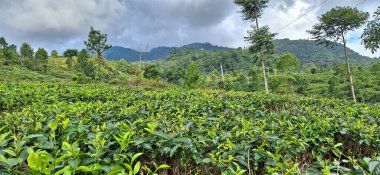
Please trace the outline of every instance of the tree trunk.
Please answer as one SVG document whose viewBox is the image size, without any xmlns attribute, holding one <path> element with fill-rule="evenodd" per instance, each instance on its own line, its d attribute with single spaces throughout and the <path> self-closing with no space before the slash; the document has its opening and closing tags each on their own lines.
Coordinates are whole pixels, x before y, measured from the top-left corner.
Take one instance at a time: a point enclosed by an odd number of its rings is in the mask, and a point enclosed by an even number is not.
<svg viewBox="0 0 380 175">
<path fill-rule="evenodd" d="M 343 36 L 344 49 L 345 55 L 345 59 L 347 68 L 347 72 L 349 77 L 349 82 L 350 80 L 349 84 L 351 89 L 352 97 L 355 104 L 357 102 L 356 99 L 354 86 L 352 74 L 350 67 L 350 65 L 348 59 L 347 51 L 346 42 L 345 38 Z"/>
<path fill-rule="evenodd" d="M 223 83 L 225 80 L 223 69 L 223 66 L 221 62 L 220 65 L 222 78 Z"/>
<path fill-rule="evenodd" d="M 263 75 L 264 79 L 265 90 L 267 94 L 269 93 L 268 82 L 266 74 L 266 70 L 264 58 L 261 58 L 262 66 Z M 256 17 L 256 31 L 259 31 L 259 27 L 257 15 Z M 258 57 L 262 56 L 261 55 L 261 50 L 258 54 Z"/>
<path fill-rule="evenodd" d="M 264 80 L 265 90 L 267 94 L 269 93 L 268 82 L 266 74 L 266 71 L 264 59 L 260 59 L 262 60 L 262 68 Z"/>
<path fill-rule="evenodd" d="M 103 63 L 103 57 L 102 53 L 98 53 L 98 75 L 99 75 L 101 71 L 101 67 Z"/>
<path fill-rule="evenodd" d="M 98 73 L 100 73 L 101 65 L 101 56 L 102 55 L 98 54 Z"/>
<path fill-rule="evenodd" d="M 293 93 L 295 93 L 294 88 L 294 86 L 293 81 L 290 82 L 291 86 L 291 93 L 295 94 Z"/>
</svg>

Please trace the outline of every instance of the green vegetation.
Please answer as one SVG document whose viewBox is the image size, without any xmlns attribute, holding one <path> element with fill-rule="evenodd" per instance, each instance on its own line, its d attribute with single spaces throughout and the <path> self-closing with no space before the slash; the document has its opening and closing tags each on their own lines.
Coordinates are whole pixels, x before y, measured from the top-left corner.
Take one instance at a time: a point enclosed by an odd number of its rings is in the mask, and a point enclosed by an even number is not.
<svg viewBox="0 0 380 175">
<path fill-rule="evenodd" d="M 312 30 L 308 31 L 320 44 L 324 44 L 327 46 L 335 46 L 330 40 L 339 41 L 343 42 L 344 53 L 346 65 L 346 70 L 348 74 L 350 88 L 352 96 L 354 103 L 356 103 L 356 98 L 353 79 L 352 77 L 352 73 L 347 53 L 347 33 L 357 29 L 364 25 L 369 16 L 368 12 L 362 12 L 355 8 L 347 7 L 336 7 L 324 14 L 319 18 L 320 23 L 314 25 Z"/>
<path fill-rule="evenodd" d="M 305 64 L 312 63 L 318 66 L 329 67 L 332 65 L 340 64 L 345 62 L 344 57 L 342 53 L 343 44 L 335 42 L 335 47 L 324 47 L 323 45 L 319 45 L 315 42 L 310 40 L 297 40 L 281 39 L 279 40 L 275 40 L 276 52 L 278 54 L 293 53 L 301 62 L 301 64 Z M 347 48 L 347 52 L 351 63 L 356 64 L 362 66 L 369 66 L 375 62 L 380 60 L 360 55 L 356 52 L 349 48 Z"/>
<path fill-rule="evenodd" d="M 267 95 L 240 92 L 222 93 L 218 91 L 196 91 L 160 90 L 148 91 L 100 85 L 29 84 L 1 84 L 0 102 L 1 114 L 0 126 L 2 133 L 0 142 L 3 153 L 0 159 L 3 173 L 32 172 L 44 174 L 53 174 L 89 172 L 93 174 L 111 174 L 123 172 L 140 171 L 147 173 L 147 167 L 152 170 L 155 166 L 167 164 L 171 169 L 159 170 L 159 174 L 183 174 L 193 172 L 200 174 L 243 174 L 248 171 L 259 174 L 266 173 L 311 173 L 376 173 L 378 164 L 376 157 L 380 152 L 378 130 L 380 110 L 380 105 L 353 104 L 340 100 L 320 99 L 283 95 Z"/>
<path fill-rule="evenodd" d="M 58 52 L 55 50 L 54 49 L 51 53 L 51 57 L 55 58 L 58 57 Z"/>
<path fill-rule="evenodd" d="M 373 16 L 375 19 L 371 21 L 367 24 L 367 28 L 365 29 L 363 34 L 362 36 L 362 40 L 364 45 L 367 49 L 371 50 L 372 53 L 376 52 L 380 47 L 380 7 L 379 7 Z"/>
<path fill-rule="evenodd" d="M 69 69 L 71 69 L 73 65 L 73 57 L 77 57 L 78 55 L 78 50 L 74 49 L 67 49 L 63 54 L 63 56 L 67 58 L 65 63 L 66 63 Z"/>
<path fill-rule="evenodd" d="M 31 46 L 31 45 L 27 43 L 23 43 L 21 46 L 20 51 L 21 56 L 27 58 L 34 58 L 34 50 Z"/>
<path fill-rule="evenodd" d="M 276 34 L 272 34 L 268 26 L 259 27 L 259 19 L 263 13 L 263 9 L 267 7 L 269 0 L 234 0 L 234 3 L 242 7 L 241 13 L 243 14 L 243 20 L 255 21 L 256 25 L 252 25 L 250 30 L 248 30 L 248 36 L 244 38 L 252 45 L 249 47 L 249 51 L 257 57 L 261 63 L 265 88 L 265 92 L 268 94 L 269 93 L 268 80 L 266 72 L 266 68 L 265 61 L 266 57 L 272 56 L 274 52 L 274 39 Z"/>
<path fill-rule="evenodd" d="M 274 174 L 380 174 L 380 76 L 380 60 L 362 56 L 347 48 L 346 32 L 354 30 L 367 23 L 362 39 L 365 47 L 373 52 L 378 51 L 380 39 L 378 33 L 380 9 L 374 14 L 374 19 L 367 21 L 369 14 L 350 7 L 336 7 L 321 16 L 318 23 L 309 31 L 318 42 L 339 47 L 327 48 L 306 40 L 274 40 L 275 34 L 270 32 L 269 26 L 259 27 L 259 20 L 269 0 L 235 0 L 234 3 L 240 6 L 243 19 L 256 23 L 248 32 L 246 39 L 250 44 L 249 48 L 231 49 L 199 43 L 178 48 L 158 48 L 146 53 L 136 53 L 149 57 L 169 55 L 167 59 L 135 63 L 124 60 L 108 61 L 102 56 L 112 46 L 107 43 L 107 35 L 91 27 L 86 44 L 86 50 L 67 49 L 60 57 L 56 50 L 51 51 L 51 58 L 43 47 L 35 51 L 29 43 L 23 43 L 18 51 L 16 45 L 10 44 L 0 36 L 0 174 L 66 175 L 77 174 L 111 175 L 122 174 L 176 175 L 183 174 L 239 175 Z"/>
<path fill-rule="evenodd" d="M 112 47 L 112 46 L 107 44 L 107 34 L 102 34 L 99 30 L 95 30 L 92 26 L 88 35 L 88 41 L 86 41 L 84 42 L 88 50 L 92 52 L 97 54 L 98 60 L 98 70 L 100 73 L 101 66 L 105 64 L 105 61 L 102 53 Z"/>
</svg>

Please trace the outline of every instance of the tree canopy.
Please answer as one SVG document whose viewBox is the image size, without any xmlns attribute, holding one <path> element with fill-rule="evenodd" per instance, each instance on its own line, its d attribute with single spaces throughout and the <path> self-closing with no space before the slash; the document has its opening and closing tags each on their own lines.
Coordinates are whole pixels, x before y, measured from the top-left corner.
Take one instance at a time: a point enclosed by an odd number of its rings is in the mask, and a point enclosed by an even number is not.
<svg viewBox="0 0 380 175">
<path fill-rule="evenodd" d="M 269 0 L 234 0 L 234 3 L 242 7 L 240 12 L 243 14 L 243 19 L 246 20 L 255 21 L 256 19 L 261 17 L 263 13 L 263 9 L 267 7 L 268 5 Z"/>
<path fill-rule="evenodd" d="M 319 23 L 315 24 L 312 29 L 308 31 L 318 43 L 323 44 L 327 46 L 333 46 L 336 44 L 330 40 L 332 40 L 336 42 L 345 40 L 344 38 L 348 31 L 351 31 L 357 29 L 366 23 L 366 21 L 369 17 L 369 13 L 360 11 L 356 8 L 348 7 L 335 7 L 321 16 L 319 19 Z"/>
<path fill-rule="evenodd" d="M 277 34 L 275 33 L 271 33 L 269 28 L 268 26 L 265 26 L 260 28 L 258 29 L 260 30 L 256 30 L 252 28 L 248 32 L 248 36 L 244 38 L 247 41 L 252 45 L 249 46 L 249 50 L 253 53 L 257 53 L 260 52 L 267 55 L 271 55 L 274 54 L 275 50 L 275 48 L 274 39 Z"/>
<path fill-rule="evenodd" d="M 64 57 L 70 58 L 78 56 L 78 50 L 76 49 L 67 49 L 63 54 Z"/>
<path fill-rule="evenodd" d="M 98 72 L 100 72 L 101 65 L 104 61 L 104 59 L 102 53 L 107 50 L 111 48 L 112 46 L 107 44 L 107 34 L 102 34 L 99 30 L 95 30 L 92 26 L 88 35 L 88 40 L 84 42 L 88 50 L 92 52 L 97 54 L 98 58 Z"/>
<path fill-rule="evenodd" d="M 92 26 L 88 35 L 88 40 L 84 42 L 87 47 L 88 50 L 93 52 L 97 54 L 99 56 L 106 50 L 110 49 L 112 46 L 107 44 L 107 34 L 102 34 L 99 30 L 95 30 Z"/>
<path fill-rule="evenodd" d="M 40 61 L 46 63 L 48 60 L 48 53 L 45 49 L 41 48 L 39 48 L 35 54 L 35 58 Z"/>
<path fill-rule="evenodd" d="M 78 57 L 78 62 L 80 70 L 87 76 L 92 77 L 90 78 L 95 79 L 96 76 L 95 67 L 93 63 L 93 62 L 90 61 L 90 56 L 87 51 L 86 49 L 83 49 L 79 52 Z"/>
<path fill-rule="evenodd" d="M 201 73 L 198 67 L 195 63 L 191 63 L 187 69 L 185 73 L 185 77 L 184 86 L 191 89 L 196 88 L 198 84 L 201 77 Z"/>
<path fill-rule="evenodd" d="M 278 70 L 285 71 L 293 69 L 299 66 L 300 62 L 299 59 L 296 58 L 294 54 L 290 53 L 286 53 L 278 57 L 275 64 L 276 64 L 276 67 Z"/>
<path fill-rule="evenodd" d="M 5 39 L 4 37 L 0 37 L 0 46 L 1 48 L 5 48 L 9 45 L 8 44 Z"/>
<path fill-rule="evenodd" d="M 373 20 L 368 23 L 366 28 L 363 33 L 362 38 L 362 43 L 364 44 L 365 48 L 369 50 L 373 53 L 375 53 L 380 47 L 380 7 L 379 7 L 373 16 L 374 18 Z"/>
<path fill-rule="evenodd" d="M 34 50 L 31 46 L 31 45 L 27 43 L 23 43 L 20 48 L 20 52 L 21 56 L 25 57 L 26 58 L 34 58 Z"/>
<path fill-rule="evenodd" d="M 54 51 L 51 51 L 51 56 L 54 57 L 58 57 L 58 52 L 56 50 L 52 50 Z"/>
<path fill-rule="evenodd" d="M 356 98 L 354 85 L 353 78 L 348 58 L 346 42 L 347 42 L 346 37 L 347 32 L 357 29 L 366 23 L 370 13 L 360 11 L 356 8 L 348 7 L 337 7 L 332 9 L 324 14 L 319 18 L 319 23 L 313 26 L 312 30 L 308 31 L 318 43 L 323 44 L 327 46 L 334 46 L 334 44 L 331 40 L 343 42 L 345 61 L 346 59 L 346 64 L 349 81 L 349 85 L 351 89 L 351 92 L 354 103 L 356 103 Z"/>
</svg>

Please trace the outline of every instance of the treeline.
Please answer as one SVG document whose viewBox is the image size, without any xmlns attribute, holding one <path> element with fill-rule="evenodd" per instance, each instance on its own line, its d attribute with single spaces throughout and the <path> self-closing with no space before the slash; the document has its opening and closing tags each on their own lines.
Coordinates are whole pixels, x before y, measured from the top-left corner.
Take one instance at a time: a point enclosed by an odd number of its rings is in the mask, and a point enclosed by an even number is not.
<svg viewBox="0 0 380 175">
<path fill-rule="evenodd" d="M 61 78 L 63 74 L 72 73 L 72 78 L 76 81 L 86 82 L 109 80 L 122 75 L 119 74 L 134 72 L 131 70 L 125 71 L 126 67 L 132 67 L 130 64 L 121 62 L 121 66 L 106 61 L 101 53 L 112 46 L 106 44 L 106 35 L 97 30 L 91 28 L 87 41 L 85 41 L 86 48 L 80 50 L 74 49 L 68 49 L 60 55 L 56 50 L 52 50 L 50 54 L 50 65 L 49 62 L 49 53 L 43 48 L 38 48 L 37 51 L 28 43 L 23 43 L 19 50 L 15 44 L 9 45 L 4 37 L 0 37 L 0 62 L 5 66 L 18 66 L 22 69 L 38 72 L 44 75 L 49 75 L 54 73 L 59 75 L 55 75 Z M 58 73 L 57 73 L 57 69 L 62 69 L 62 67 L 67 68 Z M 59 62 L 63 60 L 63 64 L 59 63 L 57 65 L 53 62 Z"/>
<path fill-rule="evenodd" d="M 206 51 L 194 48 L 192 49 L 182 49 L 172 53 L 168 59 L 155 65 L 155 66 L 160 77 L 169 82 L 181 86 L 185 86 L 185 78 L 186 72 L 191 64 L 195 64 L 201 76 L 198 80 L 198 87 L 209 88 L 213 89 L 218 88 L 228 90 L 248 91 L 249 92 L 262 91 L 264 88 L 262 72 L 260 62 L 256 59 L 245 49 L 237 49 L 225 51 Z M 276 93 L 295 93 L 307 95 L 321 95 L 327 97 L 331 97 L 348 98 L 347 75 L 344 63 L 331 62 L 329 61 L 322 65 L 311 63 L 301 64 L 301 60 L 291 53 L 287 53 L 280 55 L 275 55 L 265 60 L 266 70 L 268 76 L 269 90 Z M 367 66 L 355 64 L 351 66 L 357 86 L 357 94 L 360 101 L 373 102 L 380 101 L 380 61 Z M 225 79 L 223 82 L 222 68 Z"/>
<path fill-rule="evenodd" d="M 142 85 L 160 87 L 174 85 L 185 88 L 199 88 L 231 90 L 252 92 L 256 91 L 310 95 L 344 98 L 351 96 L 354 101 L 369 102 L 380 102 L 380 62 L 369 63 L 367 58 L 352 56 L 346 46 L 346 33 L 366 24 L 368 24 L 362 37 L 363 44 L 373 52 L 377 51 L 380 45 L 379 35 L 380 23 L 380 8 L 375 12 L 373 20 L 368 21 L 369 14 L 350 7 L 337 7 L 322 15 L 319 22 L 309 32 L 320 43 L 329 46 L 343 47 L 340 54 L 345 62 L 337 62 L 328 58 L 315 63 L 315 58 L 309 59 L 299 59 L 292 53 L 275 54 L 276 46 L 274 40 L 275 34 L 270 32 L 270 28 L 266 26 L 260 27 L 254 26 L 248 31 L 248 35 L 245 39 L 252 45 L 246 49 L 239 48 L 222 51 L 207 51 L 195 48 L 184 48 L 174 50 L 166 60 L 162 61 L 143 63 L 129 63 L 124 60 L 116 61 L 107 61 L 103 56 L 104 51 L 112 47 L 107 44 L 107 35 L 91 28 L 87 39 L 84 43 L 87 47 L 81 50 L 67 49 L 60 58 L 57 51 L 52 50 L 50 62 L 57 62 L 64 59 L 65 71 L 55 75 L 59 78 L 63 74 L 72 81 L 83 83 L 91 83 L 104 82 L 108 83 L 138 86 Z M 29 70 L 47 74 L 56 69 L 62 69 L 62 64 L 55 65 L 49 62 L 48 52 L 41 47 L 35 52 L 29 43 L 22 44 L 19 51 L 15 45 L 9 45 L 4 38 L 0 38 L 1 60 L 4 65 L 18 65 Z M 241 6 L 246 20 L 257 21 L 261 15 L 263 9 L 268 1 L 262 1 L 258 4 L 247 4 L 243 1 L 236 0 L 235 3 Z M 350 64 L 353 59 L 355 63 L 360 63 L 362 58 L 367 60 L 364 64 Z M 344 29 L 343 33 L 332 32 L 338 27 Z M 252 11 L 259 10 L 258 16 L 250 16 Z M 348 19 L 339 19 L 344 14 L 350 14 Z M 331 40 L 343 42 L 340 46 Z M 353 19 L 357 23 L 351 24 Z M 253 6 L 258 8 L 249 9 Z M 326 34 L 327 29 L 331 32 Z"/>
<path fill-rule="evenodd" d="M 27 68 L 31 70 L 45 72 L 47 71 L 47 67 L 48 55 L 47 51 L 43 48 L 38 48 L 36 52 L 34 50 L 31 45 L 27 43 L 23 43 L 20 48 L 19 50 L 18 50 L 16 45 L 12 44 L 9 45 L 4 37 L 0 37 L 0 44 L 3 56 L 3 64 L 5 65 L 18 64 L 23 67 Z"/>
<path fill-rule="evenodd" d="M 6 53 L 8 47 L 14 46 L 2 45 L 4 64 L 13 65 L 19 65 L 31 70 L 46 74 L 65 65 L 64 73 L 57 75 L 62 77 L 64 74 L 71 73 L 70 81 L 81 83 L 88 83 L 103 82 L 115 84 L 144 85 L 144 81 L 160 82 L 159 87 L 165 82 L 184 88 L 200 88 L 229 90 L 253 92 L 264 90 L 263 76 L 259 60 L 247 49 L 233 49 L 222 51 L 207 51 L 196 48 L 186 48 L 174 50 L 165 61 L 145 63 L 130 63 L 124 60 L 116 61 L 106 61 L 103 57 L 91 56 L 86 49 L 79 50 L 73 49 L 68 49 L 60 55 L 54 49 L 50 54 L 50 62 L 62 61 L 58 67 L 51 63 L 47 65 L 47 52 L 40 48 L 35 54 L 30 44 L 23 44 L 19 51 L 16 49 L 10 57 Z M 325 66 L 312 63 L 304 63 L 292 53 L 286 53 L 281 55 L 273 55 L 265 59 L 266 71 L 268 76 L 269 90 L 274 93 L 288 93 L 343 98 L 349 98 L 349 91 L 344 64 L 327 61 Z M 352 65 L 358 100 L 364 102 L 380 102 L 380 61 L 368 66 L 362 65 Z M 148 82 L 147 86 L 157 86 Z"/>
<path fill-rule="evenodd" d="M 36 52 L 33 47 L 28 43 L 23 43 L 18 51 L 16 44 L 15 46 L 14 44 L 8 45 L 4 37 L 0 37 L 1 46 L 1 50 L 3 55 L 2 59 L 4 65 L 18 65 L 22 67 L 33 71 L 37 71 L 43 73 L 47 73 L 49 68 L 48 63 L 49 55 L 47 51 L 43 48 L 38 48 Z M 77 65 L 79 69 L 83 70 L 84 73 L 89 76 L 95 78 L 94 69 L 94 64 L 89 61 L 90 56 L 86 49 L 84 49 L 79 52 L 75 49 L 69 49 L 64 52 L 62 56 L 67 58 L 66 63 L 69 69 L 72 69 L 74 62 L 73 58 L 76 57 L 77 59 L 78 65 Z M 58 51 L 54 50 L 49 54 L 53 58 L 58 58 L 59 56 Z"/>
</svg>

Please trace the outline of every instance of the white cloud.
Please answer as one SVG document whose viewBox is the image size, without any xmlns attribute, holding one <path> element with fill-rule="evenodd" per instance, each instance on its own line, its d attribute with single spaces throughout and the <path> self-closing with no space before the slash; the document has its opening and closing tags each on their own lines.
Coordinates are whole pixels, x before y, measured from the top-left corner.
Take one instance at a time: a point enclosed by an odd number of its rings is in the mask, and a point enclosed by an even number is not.
<svg viewBox="0 0 380 175">
<path fill-rule="evenodd" d="M 325 1 L 319 0 L 315 1 L 303 0 L 294 0 L 290 7 L 289 4 L 285 10 L 279 10 L 279 8 L 273 8 L 278 2 L 276 1 L 271 1 L 272 9 L 271 7 L 266 10 L 263 16 L 262 20 L 265 25 L 269 25 L 274 33 L 278 33 L 277 38 L 302 39 L 310 39 L 311 37 L 306 31 L 311 29 L 313 25 L 318 22 L 318 17 L 332 8 L 338 6 L 354 6 L 360 4 L 356 7 L 360 10 L 366 11 L 372 13 L 377 7 L 373 5 L 375 2 L 375 0 L 368 0 L 368 2 L 359 4 L 358 1 L 356 0 L 334 1 Z M 363 28 L 354 32 L 350 32 L 348 37 L 352 39 L 347 46 L 363 55 L 374 57 L 380 56 L 380 52 L 373 54 L 367 50 L 361 45 L 360 36 L 363 30 Z M 296 21 L 294 20 L 299 19 Z"/>
<path fill-rule="evenodd" d="M 232 0 L 59 0 L 0 0 L 0 33 L 6 37 L 10 43 L 20 44 L 24 41 L 30 42 L 35 47 L 64 50 L 68 48 L 82 48 L 90 26 L 100 29 L 109 36 L 109 42 L 113 45 L 120 45 L 133 48 L 144 47 L 148 43 L 150 47 L 163 46 L 178 46 L 194 42 L 210 42 L 218 45 L 234 47 L 246 46 L 248 44 L 243 40 L 250 23 L 242 20 L 238 5 L 234 4 Z M 332 1 L 327 0 L 323 5 L 317 6 L 325 0 L 271 0 L 269 7 L 265 9 L 263 17 L 260 21 L 260 25 L 269 25 L 273 32 L 279 33 L 278 38 L 303 39 L 310 37 L 305 32 L 317 22 L 318 16 L 335 6 L 352 5 L 357 4 L 358 0 Z M 368 0 L 358 7 L 366 11 L 374 11 L 379 0 Z M 375 56 L 380 54 L 373 55 L 363 49 L 358 40 L 350 42 L 349 46 L 364 55 Z M 289 26 L 286 26 L 296 18 L 301 18 Z M 311 9 L 311 13 L 304 14 Z"/>
<path fill-rule="evenodd" d="M 122 1 L 116 0 L 65 0 L 61 1 L 49 0 L 14 0 L 5 2 L 0 0 L 0 16 L 2 16 L 0 23 L 0 32 L 6 34 L 12 40 L 19 44 L 24 41 L 30 42 L 34 45 L 40 47 L 59 47 L 63 45 L 67 47 L 72 47 L 72 41 L 76 41 L 78 37 L 84 38 L 91 25 L 92 26 L 102 29 L 107 29 L 112 22 L 119 17 L 119 16 L 126 8 Z M 80 45 L 79 43 L 74 43 L 76 47 Z"/>
</svg>

